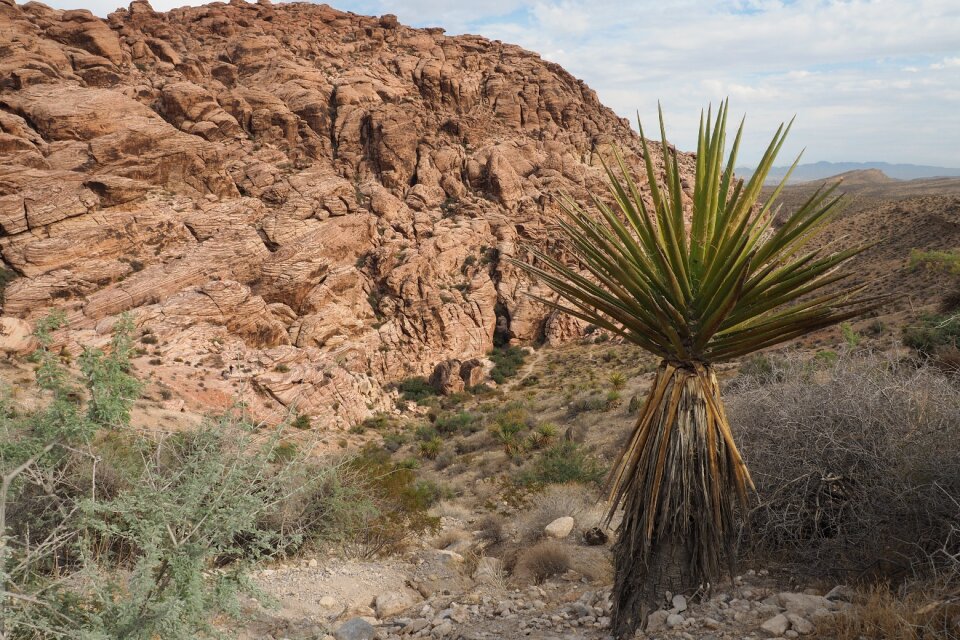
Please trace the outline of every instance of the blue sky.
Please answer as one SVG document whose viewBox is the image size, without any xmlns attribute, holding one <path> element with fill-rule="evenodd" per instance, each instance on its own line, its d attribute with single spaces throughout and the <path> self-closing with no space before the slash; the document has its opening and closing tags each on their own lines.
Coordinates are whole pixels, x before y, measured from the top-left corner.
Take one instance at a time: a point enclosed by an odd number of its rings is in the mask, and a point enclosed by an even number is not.
<svg viewBox="0 0 960 640">
<path fill-rule="evenodd" d="M 663 103 L 670 137 L 682 148 L 693 148 L 700 107 L 730 96 L 732 114 L 748 115 L 743 154 L 744 165 L 755 161 L 778 124 L 796 114 L 797 120 L 781 160 L 805 148 L 804 161 L 885 161 L 960 167 L 960 0 L 692 0 L 619 2 L 611 0 L 487 0 L 463 2 L 436 0 L 328 0 L 335 8 L 373 15 L 394 13 L 407 25 L 444 27 L 448 34 L 473 33 L 522 45 L 563 66 L 594 88 L 604 103 L 631 119 L 637 111 L 650 128 L 654 125 L 657 100 Z M 87 7 L 104 16 L 118 0 L 52 0 L 55 7 Z M 153 0 L 155 9 L 184 5 L 184 0 Z"/>
</svg>

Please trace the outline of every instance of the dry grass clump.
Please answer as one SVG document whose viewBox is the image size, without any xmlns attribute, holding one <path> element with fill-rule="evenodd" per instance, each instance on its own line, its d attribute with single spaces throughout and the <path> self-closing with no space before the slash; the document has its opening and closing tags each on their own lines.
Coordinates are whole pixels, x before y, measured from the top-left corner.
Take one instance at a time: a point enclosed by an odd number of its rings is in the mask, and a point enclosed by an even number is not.
<svg viewBox="0 0 960 640">
<path fill-rule="evenodd" d="M 549 578 L 563 573 L 570 569 L 572 563 L 570 554 L 563 544 L 555 541 L 543 541 L 521 552 L 518 556 L 513 575 L 530 579 L 538 584 Z"/>
<path fill-rule="evenodd" d="M 929 576 L 960 568 L 960 396 L 957 381 L 926 365 L 920 368 L 877 356 L 841 357 L 833 364 L 813 363 L 795 358 L 772 358 L 762 376 L 741 376 L 731 386 L 728 411 L 757 486 L 760 502 L 747 514 L 753 535 L 744 541 L 748 551 L 794 563 L 814 572 L 854 580 L 883 576 L 897 579 Z"/>
<path fill-rule="evenodd" d="M 468 533 L 460 529 L 451 529 L 443 532 L 430 540 L 430 545 L 434 548 L 440 550 L 447 549 L 459 543 L 468 541 L 470 537 Z"/>
<path fill-rule="evenodd" d="M 490 546 L 496 545 L 502 543 L 505 539 L 504 526 L 503 517 L 498 514 L 488 514 L 479 522 L 476 534 L 479 540 Z"/>
<path fill-rule="evenodd" d="M 956 640 L 960 635 L 960 600 L 955 595 L 952 602 L 921 591 L 899 595 L 886 586 L 872 588 L 853 608 L 823 621 L 818 625 L 822 636 L 837 640 L 886 639 L 909 640 Z"/>
</svg>

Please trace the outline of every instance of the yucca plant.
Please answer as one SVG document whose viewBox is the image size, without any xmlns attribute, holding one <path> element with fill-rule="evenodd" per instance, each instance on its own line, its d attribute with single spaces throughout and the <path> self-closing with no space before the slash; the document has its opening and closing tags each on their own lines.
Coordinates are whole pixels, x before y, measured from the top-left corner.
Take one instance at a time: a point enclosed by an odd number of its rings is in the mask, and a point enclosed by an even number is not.
<svg viewBox="0 0 960 640">
<path fill-rule="evenodd" d="M 754 484 L 733 439 L 714 369 L 715 363 L 732 360 L 854 317 L 877 305 L 878 298 L 857 297 L 863 287 L 844 288 L 837 268 L 864 247 L 835 251 L 807 247 L 841 205 L 834 186 L 820 189 L 788 219 L 776 226 L 771 205 L 790 173 L 766 202 L 758 205 L 761 188 L 791 126 L 781 125 L 749 181 L 735 179 L 734 169 L 743 129 L 742 121 L 724 165 L 728 103 L 722 103 L 714 120 L 710 109 L 701 119 L 693 193 L 685 207 L 677 155 L 669 152 L 661 111 L 660 122 L 664 157 L 662 183 L 641 126 L 640 130 L 649 196 L 643 194 L 617 151 L 605 166 L 611 186 L 611 205 L 594 196 L 595 216 L 567 197 L 557 229 L 573 260 L 532 248 L 533 263 L 512 260 L 558 294 L 559 300 L 537 298 L 545 304 L 610 331 L 663 358 L 634 430 L 609 477 L 610 517 L 623 508 L 615 549 L 613 631 L 618 638 L 629 637 L 663 601 L 664 592 L 691 593 L 716 581 L 731 555 L 737 501 L 745 505 Z"/>
</svg>

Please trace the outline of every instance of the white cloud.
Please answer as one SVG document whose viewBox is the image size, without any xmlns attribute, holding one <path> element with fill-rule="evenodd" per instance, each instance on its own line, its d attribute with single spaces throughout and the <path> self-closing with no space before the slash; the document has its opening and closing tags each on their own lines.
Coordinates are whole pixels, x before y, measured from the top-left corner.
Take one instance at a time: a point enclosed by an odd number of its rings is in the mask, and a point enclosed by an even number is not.
<svg viewBox="0 0 960 640">
<path fill-rule="evenodd" d="M 476 33 L 522 45 L 560 64 L 595 88 L 603 101 L 631 120 L 637 109 L 645 121 L 654 121 L 658 98 L 665 106 L 668 125 L 681 147 L 692 148 L 700 107 L 729 95 L 734 111 L 748 113 L 743 160 L 755 160 L 779 122 L 798 114 L 785 156 L 807 146 L 806 160 L 879 160 L 958 166 L 960 95 L 960 2 L 949 0 L 640 0 L 485 0 L 481 2 L 451 2 L 447 0 L 327 0 L 338 8 L 368 14 L 396 13 L 403 22 L 419 26 L 440 25 L 450 33 Z M 103 15 L 109 0 L 49 0 L 56 6 L 86 6 Z M 156 0 L 157 10 L 182 4 L 182 0 Z"/>
</svg>

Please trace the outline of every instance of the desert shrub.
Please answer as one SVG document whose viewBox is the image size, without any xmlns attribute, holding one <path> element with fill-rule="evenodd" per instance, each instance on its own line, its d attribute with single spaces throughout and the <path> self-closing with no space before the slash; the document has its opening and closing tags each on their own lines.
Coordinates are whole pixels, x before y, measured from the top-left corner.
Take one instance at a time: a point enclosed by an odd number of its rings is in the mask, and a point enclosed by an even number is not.
<svg viewBox="0 0 960 640">
<path fill-rule="evenodd" d="M 356 457 L 349 461 L 347 468 L 356 472 L 376 509 L 376 515 L 365 523 L 364 528 L 353 537 L 350 542 L 357 554 L 363 557 L 371 557 L 388 554 L 403 548 L 411 537 L 435 532 L 439 526 L 439 519 L 430 515 L 427 510 L 444 494 L 438 485 L 417 479 L 415 471 L 408 465 L 392 463 L 387 452 L 368 446 Z"/>
<path fill-rule="evenodd" d="M 393 453 L 399 450 L 407 441 L 406 435 L 399 433 L 388 433 L 383 436 L 383 448 L 388 452 Z"/>
<path fill-rule="evenodd" d="M 784 363 L 781 358 L 762 353 L 758 353 L 750 356 L 741 363 L 738 372 L 739 376 L 752 380 L 759 384 L 766 384 L 776 382 L 781 382 L 784 378 Z"/>
<path fill-rule="evenodd" d="M 527 485 L 542 485 L 575 482 L 587 484 L 598 484 L 606 473 L 598 459 L 585 450 L 581 445 L 569 440 L 562 440 L 545 449 L 534 459 L 530 469 L 520 476 L 520 483 Z"/>
<path fill-rule="evenodd" d="M 505 346 L 489 352 L 488 356 L 495 365 L 491 371 L 490 376 L 497 384 L 501 384 L 509 378 L 514 377 L 522 366 L 525 360 L 526 354 L 522 348 L 514 346 Z"/>
<path fill-rule="evenodd" d="M 412 377 L 397 383 L 396 387 L 403 398 L 409 401 L 418 402 L 422 401 L 437 394 L 436 390 L 429 383 L 424 377 Z"/>
<path fill-rule="evenodd" d="M 503 517 L 495 513 L 488 514 L 481 519 L 477 527 L 477 538 L 488 545 L 495 545 L 503 542 L 505 538 Z"/>
<path fill-rule="evenodd" d="M 540 583 L 549 578 L 563 573 L 570 569 L 571 565 L 570 553 L 562 544 L 555 541 L 544 541 L 521 552 L 518 556 L 514 573 L 521 576 L 528 576 L 536 583 Z"/>
<path fill-rule="evenodd" d="M 953 274 L 960 274 L 960 249 L 948 250 L 925 250 L 913 249 L 910 254 L 909 263 L 910 267 L 916 269 L 921 267 L 943 271 Z"/>
<path fill-rule="evenodd" d="M 619 393 L 612 391 L 606 394 L 596 393 L 584 393 L 577 396 L 568 404 L 568 415 L 575 416 L 584 413 L 598 411 L 605 411 L 619 400 Z"/>
<path fill-rule="evenodd" d="M 305 414 L 297 414 L 291 422 L 291 426 L 296 429 L 303 430 L 309 430 L 312 426 L 312 421 L 309 415 Z"/>
<path fill-rule="evenodd" d="M 958 282 L 954 285 L 953 289 L 948 291 L 941 300 L 939 307 L 939 311 L 944 314 L 950 314 L 956 312 L 960 312 L 960 282 Z"/>
<path fill-rule="evenodd" d="M 783 381 L 770 383 L 760 378 L 741 380 L 728 400 L 728 411 L 758 490 L 759 502 L 747 514 L 753 535 L 743 543 L 749 550 L 850 579 L 877 574 L 899 577 L 924 573 L 957 563 L 949 557 L 960 552 L 960 537 L 954 527 L 960 516 L 960 406 L 957 384 L 930 367 L 916 367 L 874 356 L 855 358 L 847 356 L 810 374 L 810 364 L 795 358 L 785 363 Z"/>
<path fill-rule="evenodd" d="M 248 569 L 258 559 L 288 553 L 313 542 L 355 540 L 362 535 L 380 535 L 379 541 L 396 541 L 406 528 L 421 532 L 432 523 L 425 511 L 445 490 L 382 462 L 372 465 L 350 460 L 336 465 L 320 461 L 282 441 L 283 427 L 265 437 L 241 410 L 232 411 L 191 431 L 151 435 L 129 428 L 130 409 L 141 390 L 129 367 L 132 325 L 126 317 L 116 324 L 114 337 L 106 350 L 87 350 L 80 358 L 80 381 L 74 379 L 51 348 L 51 333 L 63 321 L 59 315 L 38 322 L 39 349 L 35 355 L 38 403 L 16 408 L 8 396 L 0 396 L 0 570 L 0 620 L 5 638 L 197 638 L 215 635 L 209 622 L 218 616 L 239 614 L 239 595 L 258 596 L 248 579 Z M 384 536 L 386 522 L 394 528 Z"/>
<path fill-rule="evenodd" d="M 376 431 L 383 431 L 390 427 L 394 426 L 395 422 L 390 415 L 382 412 L 378 412 L 362 421 L 362 426 L 366 429 L 372 429 Z"/>
<path fill-rule="evenodd" d="M 924 315 L 913 325 L 904 328 L 903 341 L 905 345 L 913 349 L 923 357 L 934 357 L 941 351 L 960 348 L 960 313 L 950 315 Z"/>
<path fill-rule="evenodd" d="M 457 433 L 475 433 L 480 427 L 478 417 L 471 413 L 466 411 L 461 411 L 456 413 L 446 413 L 439 415 L 433 423 L 434 427 L 438 433 L 446 435 Z"/>
</svg>

